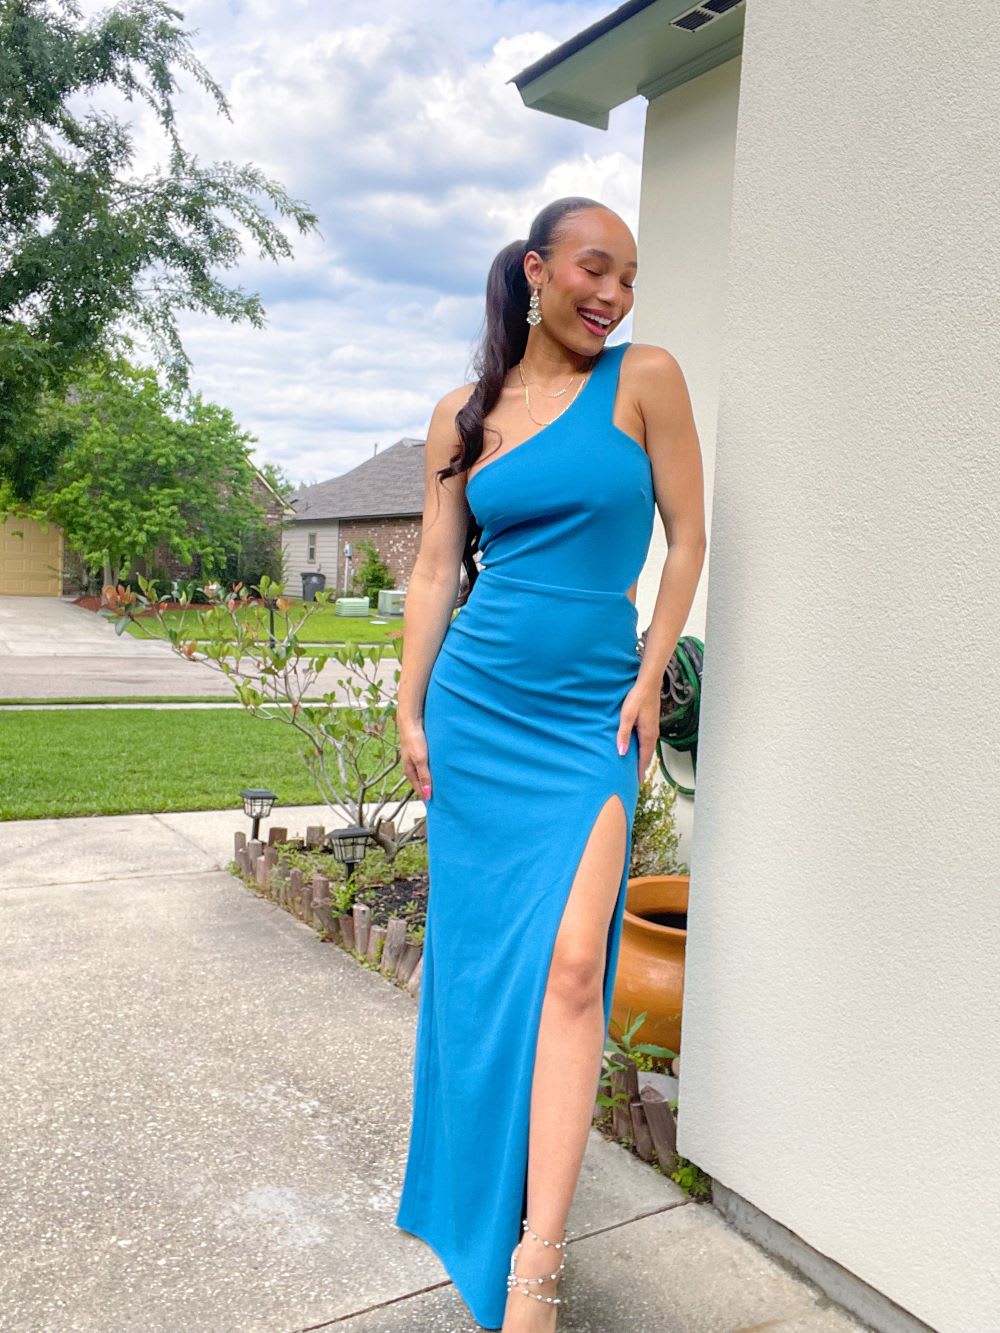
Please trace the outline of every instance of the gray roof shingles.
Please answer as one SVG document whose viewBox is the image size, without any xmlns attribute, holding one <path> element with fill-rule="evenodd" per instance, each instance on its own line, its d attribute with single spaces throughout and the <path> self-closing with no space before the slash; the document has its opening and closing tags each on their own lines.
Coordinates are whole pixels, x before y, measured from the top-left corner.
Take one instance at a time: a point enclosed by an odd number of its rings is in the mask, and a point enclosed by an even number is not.
<svg viewBox="0 0 1000 1333">
<path fill-rule="evenodd" d="M 326 481 L 302 488 L 288 498 L 295 511 L 291 523 L 338 519 L 420 515 L 423 509 L 425 440 L 404 437 L 392 445 L 377 453 L 349 471 Z"/>
</svg>

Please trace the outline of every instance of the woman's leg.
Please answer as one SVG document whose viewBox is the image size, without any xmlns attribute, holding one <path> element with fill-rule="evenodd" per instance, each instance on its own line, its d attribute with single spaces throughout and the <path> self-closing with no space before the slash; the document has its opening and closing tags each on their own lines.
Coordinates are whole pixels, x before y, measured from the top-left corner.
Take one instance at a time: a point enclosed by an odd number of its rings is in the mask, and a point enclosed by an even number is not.
<svg viewBox="0 0 1000 1333">
<path fill-rule="evenodd" d="M 530 1228 L 541 1237 L 561 1242 L 575 1189 L 592 1120 L 605 1037 L 603 990 L 607 935 L 621 879 L 626 848 L 627 826 L 623 803 L 613 794 L 604 804 L 593 825 L 571 886 L 555 943 L 542 1007 L 531 1093 L 528 1168 L 527 1217 Z M 503 1333 L 540 1333 L 555 1328 L 558 1308 L 528 1297 L 515 1288 L 508 1295 Z M 515 1270 L 522 1277 L 555 1273 L 565 1251 L 546 1246 L 524 1234 Z M 542 1296 L 558 1296 L 558 1281 L 527 1284 L 528 1289 Z"/>
</svg>

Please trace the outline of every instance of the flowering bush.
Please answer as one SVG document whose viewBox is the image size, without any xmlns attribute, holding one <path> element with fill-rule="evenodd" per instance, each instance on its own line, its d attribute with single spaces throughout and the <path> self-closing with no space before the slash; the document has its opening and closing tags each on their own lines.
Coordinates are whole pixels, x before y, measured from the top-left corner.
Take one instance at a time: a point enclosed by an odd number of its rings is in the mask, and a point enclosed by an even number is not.
<svg viewBox="0 0 1000 1333">
<path fill-rule="evenodd" d="M 187 659 L 203 662 L 222 672 L 231 681 L 237 700 L 254 716 L 292 726 L 302 737 L 304 758 L 324 802 L 344 822 L 369 828 L 374 842 L 391 861 L 405 845 L 425 838 L 425 820 L 419 820 L 403 834 L 397 833 L 399 817 L 416 793 L 401 769 L 395 716 L 402 632 L 392 632 L 386 645 L 335 645 L 319 650 L 301 644 L 301 631 L 315 611 L 333 599 L 333 591 L 319 591 L 314 602 L 303 603 L 283 595 L 280 584 L 263 575 L 258 590 L 266 611 L 276 611 L 285 619 L 284 633 L 274 632 L 272 615 L 256 624 L 254 618 L 241 614 L 256 600 L 241 582 L 226 590 L 217 582 L 204 586 L 207 605 L 191 607 L 189 613 L 197 618 L 198 632 L 166 622 L 155 581 L 138 576 L 139 592 L 120 584 L 104 586 L 101 614 L 113 620 L 119 635 L 131 623 L 150 636 L 149 621 L 154 620 L 173 650 Z M 317 680 L 330 661 L 346 668 L 333 689 L 317 693 Z M 184 591 L 177 600 L 190 608 L 190 596 Z"/>
</svg>

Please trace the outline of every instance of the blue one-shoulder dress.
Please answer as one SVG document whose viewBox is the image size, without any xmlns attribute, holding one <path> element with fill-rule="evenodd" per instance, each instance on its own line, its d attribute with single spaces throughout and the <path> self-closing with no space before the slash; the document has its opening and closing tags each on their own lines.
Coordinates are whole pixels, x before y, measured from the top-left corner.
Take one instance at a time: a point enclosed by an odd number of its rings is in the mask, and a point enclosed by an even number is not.
<svg viewBox="0 0 1000 1333">
<path fill-rule="evenodd" d="M 620 797 L 628 823 L 627 848 L 607 943 L 604 988 L 605 1022 L 610 1020 L 638 786 L 638 737 L 634 729 L 624 757 L 615 746 L 621 706 L 639 671 L 637 609 L 626 593 L 638 577 L 648 552 L 655 510 L 650 461 L 642 445 L 611 422 L 625 343 L 604 348 L 577 398 L 559 417 L 517 446 L 480 465 L 467 482 L 466 498 L 481 527 L 482 567 L 467 601 L 450 623 L 428 679 L 423 716 L 432 789 L 426 808 L 429 892 L 417 1023 L 410 1146 L 395 1224 L 430 1244 L 481 1327 L 500 1329 L 507 1300 L 507 1273 L 525 1214 L 530 1096 L 536 1041 L 550 960 L 561 916 L 592 826 L 610 796 Z"/>
</svg>

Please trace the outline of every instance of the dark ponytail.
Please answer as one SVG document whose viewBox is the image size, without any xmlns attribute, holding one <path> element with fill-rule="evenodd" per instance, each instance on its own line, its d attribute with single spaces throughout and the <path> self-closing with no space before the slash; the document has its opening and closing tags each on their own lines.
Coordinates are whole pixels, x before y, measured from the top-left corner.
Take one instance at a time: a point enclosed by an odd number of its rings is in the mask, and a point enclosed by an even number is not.
<svg viewBox="0 0 1000 1333">
<path fill-rule="evenodd" d="M 526 318 L 530 299 L 529 285 L 523 267 L 525 254 L 533 250 L 547 261 L 555 246 L 565 217 L 571 213 L 605 205 L 583 196 L 568 196 L 549 203 L 535 216 L 526 239 L 508 244 L 495 256 L 487 275 L 484 332 L 472 362 L 476 387 L 454 419 L 463 447 L 460 455 L 436 473 L 441 480 L 472 467 L 483 452 L 485 429 L 499 435 L 495 428 L 484 426 L 484 419 L 497 403 L 508 372 L 524 355 L 529 329 Z M 471 514 L 462 561 L 468 576 L 468 586 L 458 598 L 458 606 L 465 602 L 478 574 L 474 558 L 482 528 Z"/>
</svg>

